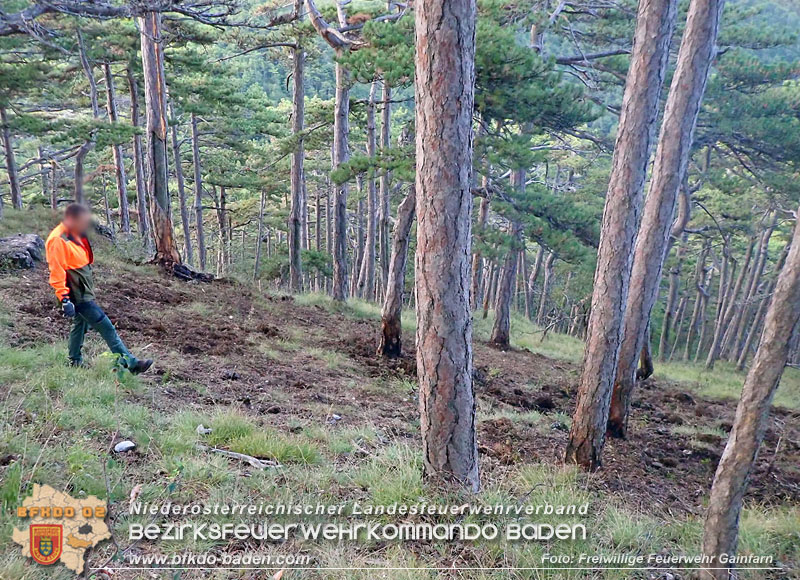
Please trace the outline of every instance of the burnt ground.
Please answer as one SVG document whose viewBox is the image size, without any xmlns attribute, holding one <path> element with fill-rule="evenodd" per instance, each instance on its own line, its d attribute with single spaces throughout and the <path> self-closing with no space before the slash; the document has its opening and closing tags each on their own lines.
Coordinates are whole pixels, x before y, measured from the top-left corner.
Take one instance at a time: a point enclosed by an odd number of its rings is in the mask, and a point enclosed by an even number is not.
<svg viewBox="0 0 800 580">
<path fill-rule="evenodd" d="M 97 268 L 98 300 L 134 352 L 157 359 L 155 371 L 141 377 L 151 387 L 141 403 L 169 410 L 191 408 L 208 411 L 221 406 L 236 406 L 251 414 L 269 416 L 269 424 L 288 428 L 294 420 L 336 412 L 353 425 L 371 425 L 391 437 L 415 443 L 417 412 L 414 384 L 415 364 L 411 346 L 403 359 L 387 362 L 375 356 L 378 321 L 361 319 L 325 307 L 297 305 L 291 297 L 271 296 L 227 279 L 206 284 L 177 281 L 151 268 L 122 265 Z M 730 429 L 736 403 L 702 399 L 677 384 L 650 379 L 637 392 L 629 441 L 610 440 L 606 445 L 604 469 L 586 478 L 588 487 L 617 496 L 627 504 L 651 513 L 700 513 L 725 441 L 719 434 Z M 573 364 L 518 350 L 501 353 L 480 342 L 475 347 L 476 389 L 481 417 L 493 417 L 479 422 L 479 447 L 486 477 L 519 463 L 558 463 L 564 452 L 579 368 Z M 11 326 L 5 331 L 11 346 L 22 347 L 65 339 L 69 323 L 60 316 L 47 282 L 47 269 L 40 266 L 31 271 L 0 276 L 0 302 L 9 307 Z M 800 502 L 800 412 L 776 407 L 749 486 L 748 500 L 768 504 Z M 676 434 L 678 425 L 711 432 Z M 512 420 L 517 412 L 537 420 Z"/>
</svg>

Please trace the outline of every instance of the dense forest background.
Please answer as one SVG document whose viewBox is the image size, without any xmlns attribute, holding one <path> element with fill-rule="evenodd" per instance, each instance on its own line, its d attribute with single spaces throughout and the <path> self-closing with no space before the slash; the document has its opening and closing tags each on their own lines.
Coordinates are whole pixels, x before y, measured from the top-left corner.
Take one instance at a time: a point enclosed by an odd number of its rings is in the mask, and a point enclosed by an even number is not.
<svg viewBox="0 0 800 580">
<path fill-rule="evenodd" d="M 300 136 L 304 144 L 302 266 L 306 289 L 330 292 L 333 269 L 333 191 L 347 181 L 349 294 L 382 300 L 388 274 L 390 225 L 412 179 L 413 59 L 413 13 L 377 2 L 347 5 L 355 48 L 337 54 L 305 19 L 278 26 L 269 23 L 292 9 L 249 1 L 233 19 L 239 26 L 215 26 L 167 13 L 163 22 L 169 125 L 169 185 L 179 248 L 186 264 L 218 274 L 254 278 L 279 288 L 290 286 L 289 229 L 291 152 Z M 547 331 L 584 333 L 601 215 L 635 14 L 635 2 L 560 5 L 481 2 L 477 43 L 474 307 L 488 311 L 495 306 L 499 273 L 510 250 L 521 255 L 512 305 Z M 698 125 L 688 177 L 688 220 L 675 239 L 650 329 L 654 352 L 662 359 L 705 360 L 713 342 L 714 323 L 722 320 L 720 292 L 737 289 L 736 333 L 723 343 L 723 354 L 735 362 L 743 356 L 747 330 L 779 258 L 797 193 L 794 165 L 798 151 L 798 10 L 789 2 L 735 1 L 727 4 L 716 61 Z M 131 88 L 143 90 L 134 21 L 62 18 L 32 36 L 2 39 L 4 125 L 24 205 L 58 204 L 74 197 L 77 161 L 86 198 L 134 255 L 145 257 L 130 230 L 143 229 L 144 169 L 135 163 L 135 139 L 144 121 L 131 118 Z M 334 131 L 335 61 L 350 70 L 349 159 L 330 171 Z M 299 41 L 305 53 L 303 129 L 293 128 L 292 46 Z M 365 256 L 376 281 L 359 280 Z M 511 174 L 523 170 L 525 189 L 512 185 Z M 2 197 L 7 206 L 14 204 L 6 179 Z M 114 113 L 106 104 L 109 87 L 113 92 Z M 25 4 L 6 1 L 5 13 Z M 321 6 L 331 20 L 333 7 Z"/>
<path fill-rule="evenodd" d="M 443 501 L 468 489 L 515 501 L 544 486 L 547 501 L 587 492 L 595 502 L 610 494 L 621 503 L 591 516 L 605 534 L 583 549 L 698 550 L 700 514 L 706 514 L 704 553 L 736 552 L 743 496 L 747 487 L 762 504 L 747 513 L 739 552 L 776 554 L 775 578 L 795 567 L 797 555 L 797 391 L 800 249 L 792 247 L 800 199 L 800 7 L 793 0 L 523 0 L 478 0 L 473 53 L 470 25 L 456 26 L 466 48 L 447 59 L 422 58 L 419 46 L 440 37 L 419 32 L 431 22 L 413 2 L 378 1 L 262 3 L 254 0 L 105 2 L 3 0 L 0 4 L 0 108 L 4 172 L 0 171 L 0 233 L 48 233 L 63 206 L 77 200 L 95 211 L 100 275 L 112 319 L 139 347 L 158 350 L 157 378 L 102 377 L 103 361 L 85 376 L 54 369 L 53 328 L 58 326 L 41 271 L 0 276 L 0 300 L 10 305 L 0 333 L 10 428 L 1 430 L 6 481 L 0 488 L 4 506 L 14 505 L 39 474 L 27 450 L 28 435 L 52 462 L 68 456 L 68 479 L 54 482 L 122 501 L 141 477 L 146 495 L 285 494 L 291 481 L 302 498 L 408 500 L 430 494 Z M 542 546 L 509 549 L 507 557 L 494 545 L 459 554 L 423 543 L 412 550 L 419 561 L 524 565 L 539 557 Z M 160 459 L 137 465 L 109 451 L 124 433 Z M 373 557 L 382 547 L 315 555 L 328 564 Z M 240 484 L 227 460 L 244 461 L 259 471 L 252 483 Z M 49 428 L 70 438 L 48 450 Z M 659 515 L 636 527 L 650 501 Z M 79 466 L 98 459 L 103 472 Z M 473 4 L 454 2 L 468 17 Z M 765 437 L 771 454 L 757 457 Z M 21 577 L 21 560 L 6 556 Z"/>
</svg>

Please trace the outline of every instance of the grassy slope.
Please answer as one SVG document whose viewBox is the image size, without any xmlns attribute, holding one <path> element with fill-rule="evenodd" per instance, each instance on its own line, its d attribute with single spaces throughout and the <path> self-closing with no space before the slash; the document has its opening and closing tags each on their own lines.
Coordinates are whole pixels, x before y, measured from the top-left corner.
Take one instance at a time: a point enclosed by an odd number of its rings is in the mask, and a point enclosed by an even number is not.
<svg viewBox="0 0 800 580">
<path fill-rule="evenodd" d="M 700 396 L 718 399 L 737 400 L 741 391 L 744 375 L 735 371 L 735 365 L 724 361 L 717 362 L 713 371 L 708 371 L 703 364 L 677 362 L 663 363 L 655 361 L 656 377 L 677 383 Z M 580 363 L 583 357 L 583 342 L 569 335 L 550 333 L 543 341 L 541 330 L 523 316 L 514 314 L 512 318 L 512 346 L 558 360 Z M 786 368 L 773 405 L 792 409 L 800 409 L 800 369 Z M 371 319 L 380 319 L 380 306 L 373 303 L 355 300 L 350 305 L 352 316 Z M 475 316 L 475 339 L 488 341 L 493 321 L 493 312 L 485 319 Z M 326 296 L 310 294 L 299 298 L 299 303 L 323 305 L 329 303 Z M 413 333 L 415 326 L 412 311 L 403 318 L 404 331 Z"/>
<path fill-rule="evenodd" d="M 382 424 L 348 419 L 358 412 L 361 397 L 371 394 L 413 402 L 413 381 L 369 375 L 359 361 L 289 324 L 280 339 L 265 339 L 257 347 L 267 360 L 300 359 L 320 375 L 348 378 L 343 388 L 358 394 L 345 412 L 323 399 L 289 416 L 258 412 L 237 400 L 201 402 L 222 388 L 191 376 L 123 377 L 120 382 L 111 371 L 111 362 L 96 339 L 88 344 L 95 365 L 89 370 L 68 369 L 63 363 L 65 344 L 60 338 L 24 348 L 10 346 L 6 338 L 14 330 L 16 306 L 6 292 L 2 298 L 0 340 L 0 480 L 0 538 L 0 578 L 70 577 L 60 565 L 48 569 L 30 565 L 6 539 L 17 522 L 11 511 L 29 491 L 31 482 L 48 483 L 76 495 L 91 494 L 111 498 L 113 528 L 120 546 L 141 552 L 215 548 L 234 551 L 247 547 L 241 544 L 189 546 L 182 542 L 128 545 L 127 525 L 145 519 L 125 514 L 131 489 L 141 483 L 141 500 L 162 501 L 338 503 L 359 500 L 379 503 L 428 501 L 454 503 L 466 501 L 422 482 L 414 421 L 403 420 L 410 434 L 394 434 Z M 282 554 L 294 548 L 311 551 L 318 566 L 331 567 L 521 566 L 538 566 L 542 552 L 565 553 L 654 552 L 697 553 L 702 525 L 698 517 L 656 513 L 623 497 L 598 494 L 584 474 L 557 465 L 517 462 L 511 465 L 486 467 L 481 503 L 590 503 L 588 542 L 460 545 L 434 546 L 420 543 L 407 550 L 405 545 L 334 544 L 268 547 Z M 790 505 L 753 506 L 744 513 L 740 546 L 741 553 L 772 554 L 785 563 L 798 562 L 798 507 Z M 734 397 L 742 377 L 726 372 L 702 373 L 693 367 L 670 365 L 665 369 L 671 379 L 691 379 L 685 386 L 708 395 Z M 552 357 L 575 361 L 580 357 L 580 343 L 556 335 L 541 343 L 533 327 L 515 319 L 515 344 Z M 377 307 L 357 301 L 345 308 L 332 305 L 325 297 L 301 296 L 296 307 L 323 310 L 330 318 L 374 320 Z M 278 468 L 260 471 L 197 448 L 197 441 L 281 462 Z M 110 247 L 100 247 L 100 268 L 123 267 L 147 284 L 164 284 L 151 268 L 119 264 Z M 0 236 L 15 230 L 47 229 L 42 214 L 11 214 L 0 225 Z M 550 423 L 534 411 L 497 410 L 480 403 L 481 421 L 502 416 L 519 423 Z M 106 451 L 116 434 L 137 441 L 137 453 L 110 457 Z M 209 316 L 219 307 L 212 300 L 201 298 L 180 306 L 185 312 Z M 791 375 L 780 388 L 781 401 L 797 404 L 798 377 Z M 518 577 L 581 578 L 585 573 L 563 571 L 550 573 L 520 572 Z M 342 571 L 291 573 L 287 578 L 340 578 Z M 113 552 L 110 542 L 90 554 L 90 564 L 104 563 Z M 385 573 L 388 578 L 434 578 L 433 571 L 416 571 Z M 0 289 L 17 291 L 25 281 L 17 276 L 0 278 Z M 508 573 L 474 572 L 461 577 L 508 577 Z M 270 392 L 271 400 L 288 406 L 292 396 Z M 627 578 L 630 572 L 609 572 L 592 577 Z M 199 423 L 212 428 L 211 434 L 202 438 L 196 432 Z M 486 336 L 487 322 L 476 321 L 478 338 Z M 372 578 L 375 574 L 354 572 L 347 577 Z M 346 416 L 341 423 L 331 419 L 334 410 Z M 157 345 L 158 354 L 168 357 L 167 348 Z M 269 313 L 270 304 L 257 304 Z"/>
</svg>

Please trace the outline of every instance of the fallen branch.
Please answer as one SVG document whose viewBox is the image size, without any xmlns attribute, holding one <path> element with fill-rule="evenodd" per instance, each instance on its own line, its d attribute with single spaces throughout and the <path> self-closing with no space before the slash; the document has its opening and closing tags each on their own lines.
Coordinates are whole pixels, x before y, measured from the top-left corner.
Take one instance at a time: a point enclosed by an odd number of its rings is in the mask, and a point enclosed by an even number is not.
<svg viewBox="0 0 800 580">
<path fill-rule="evenodd" d="M 200 450 L 217 453 L 226 457 L 243 461 L 258 469 L 264 470 L 270 467 L 281 467 L 279 462 L 271 460 L 262 460 L 252 456 L 244 454 L 207 446 L 198 442 L 197 446 Z"/>
</svg>

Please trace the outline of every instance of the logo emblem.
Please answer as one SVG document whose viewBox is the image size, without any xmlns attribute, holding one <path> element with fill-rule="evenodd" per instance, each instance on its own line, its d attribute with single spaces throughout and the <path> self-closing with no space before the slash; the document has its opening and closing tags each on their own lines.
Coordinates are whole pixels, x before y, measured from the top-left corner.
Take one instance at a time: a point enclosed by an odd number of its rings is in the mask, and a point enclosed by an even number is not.
<svg viewBox="0 0 800 580">
<path fill-rule="evenodd" d="M 54 563 L 60 558 L 62 551 L 62 542 L 63 530 L 62 525 L 48 524 L 32 524 L 30 527 L 30 549 L 32 558 L 38 563 L 44 565 L 49 565 Z"/>
</svg>

